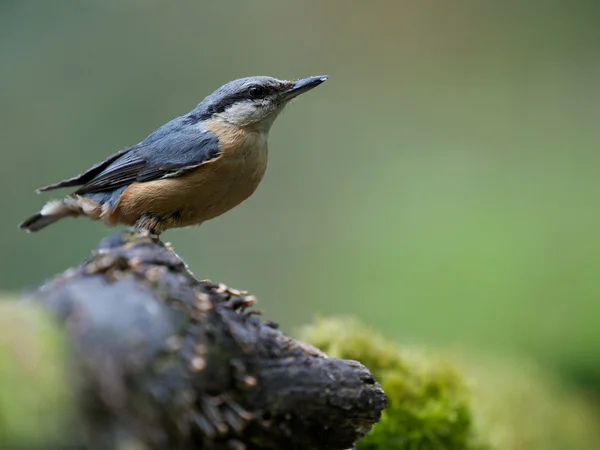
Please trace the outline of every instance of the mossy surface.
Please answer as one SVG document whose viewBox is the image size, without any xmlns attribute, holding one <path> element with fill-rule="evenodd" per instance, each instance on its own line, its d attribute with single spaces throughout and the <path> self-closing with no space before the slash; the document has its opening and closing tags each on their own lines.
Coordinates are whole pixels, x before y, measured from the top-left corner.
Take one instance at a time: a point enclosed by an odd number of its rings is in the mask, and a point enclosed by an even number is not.
<svg viewBox="0 0 600 450">
<path fill-rule="evenodd" d="M 12 301 L 4 295 L 0 301 L 0 448 L 58 448 L 62 445 L 72 442 L 72 426 L 75 422 L 71 383 L 68 376 L 68 357 L 66 340 L 58 326 L 40 306 Z"/>
<path fill-rule="evenodd" d="M 331 356 L 360 361 L 371 370 L 388 395 L 389 406 L 383 413 L 381 420 L 364 439 L 357 444 L 357 450 L 595 450 L 600 449 L 600 434 L 597 425 L 599 418 L 594 410 L 579 394 L 564 389 L 549 375 L 532 365 L 521 362 L 499 360 L 488 357 L 465 357 L 461 354 L 436 352 L 428 350 L 403 349 L 352 319 L 319 319 L 313 325 L 302 328 L 301 337 Z"/>
</svg>

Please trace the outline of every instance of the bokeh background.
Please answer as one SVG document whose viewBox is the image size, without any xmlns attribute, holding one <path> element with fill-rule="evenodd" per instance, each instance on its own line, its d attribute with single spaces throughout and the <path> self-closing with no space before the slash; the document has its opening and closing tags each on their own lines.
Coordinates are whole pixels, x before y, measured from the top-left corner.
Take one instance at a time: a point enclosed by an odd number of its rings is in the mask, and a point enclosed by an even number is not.
<svg viewBox="0 0 600 450">
<path fill-rule="evenodd" d="M 170 231 L 164 235 L 197 275 L 256 293 L 261 308 L 287 332 L 319 315 L 356 315 L 386 335 L 403 342 L 462 347 L 531 357 L 570 381 L 600 393 L 600 13 L 598 2 L 364 1 L 245 2 L 129 0 L 80 1 L 0 1 L 0 137 L 2 157 L 0 184 L 0 289 L 16 292 L 80 262 L 109 230 L 99 223 L 68 219 L 38 234 L 27 235 L 16 228 L 19 221 L 38 210 L 52 196 L 36 196 L 33 189 L 74 175 L 113 152 L 138 141 L 166 121 L 191 109 L 218 85 L 241 76 L 266 74 L 287 79 L 328 73 L 330 80 L 289 107 L 272 128 L 267 176 L 253 197 L 235 210 L 196 229 Z"/>
</svg>

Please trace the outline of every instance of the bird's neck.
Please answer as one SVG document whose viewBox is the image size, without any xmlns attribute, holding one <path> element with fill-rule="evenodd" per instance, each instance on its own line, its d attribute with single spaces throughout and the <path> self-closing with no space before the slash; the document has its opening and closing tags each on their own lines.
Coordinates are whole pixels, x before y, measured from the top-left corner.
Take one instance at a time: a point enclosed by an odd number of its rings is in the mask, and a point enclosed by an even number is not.
<svg viewBox="0 0 600 450">
<path fill-rule="evenodd" d="M 222 152 L 237 153 L 256 152 L 267 153 L 268 130 L 254 127 L 237 125 L 221 120 L 212 119 L 205 122 L 205 127 L 218 137 Z"/>
</svg>

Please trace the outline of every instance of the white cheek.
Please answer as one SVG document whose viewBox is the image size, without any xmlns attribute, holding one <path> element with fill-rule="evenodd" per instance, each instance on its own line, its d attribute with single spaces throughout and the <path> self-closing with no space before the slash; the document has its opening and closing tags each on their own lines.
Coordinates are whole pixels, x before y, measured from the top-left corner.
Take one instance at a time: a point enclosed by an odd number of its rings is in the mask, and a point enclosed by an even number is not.
<svg viewBox="0 0 600 450">
<path fill-rule="evenodd" d="M 242 102 L 233 105 L 218 116 L 222 117 L 227 122 L 242 126 L 258 122 L 266 118 L 266 110 L 258 106 L 251 102 Z"/>
</svg>

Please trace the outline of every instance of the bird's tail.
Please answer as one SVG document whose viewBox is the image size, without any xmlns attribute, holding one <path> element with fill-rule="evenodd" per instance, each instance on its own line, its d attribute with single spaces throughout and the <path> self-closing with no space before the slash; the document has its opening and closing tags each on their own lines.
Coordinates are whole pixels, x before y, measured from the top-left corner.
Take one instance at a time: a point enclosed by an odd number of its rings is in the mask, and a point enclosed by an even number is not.
<svg viewBox="0 0 600 450">
<path fill-rule="evenodd" d="M 81 208 L 73 198 L 69 197 L 63 200 L 52 200 L 45 205 L 40 212 L 23 221 L 18 227 L 25 230 L 28 232 L 36 232 L 61 219 L 68 216 L 77 216 L 83 213 L 82 212 Z"/>
</svg>

